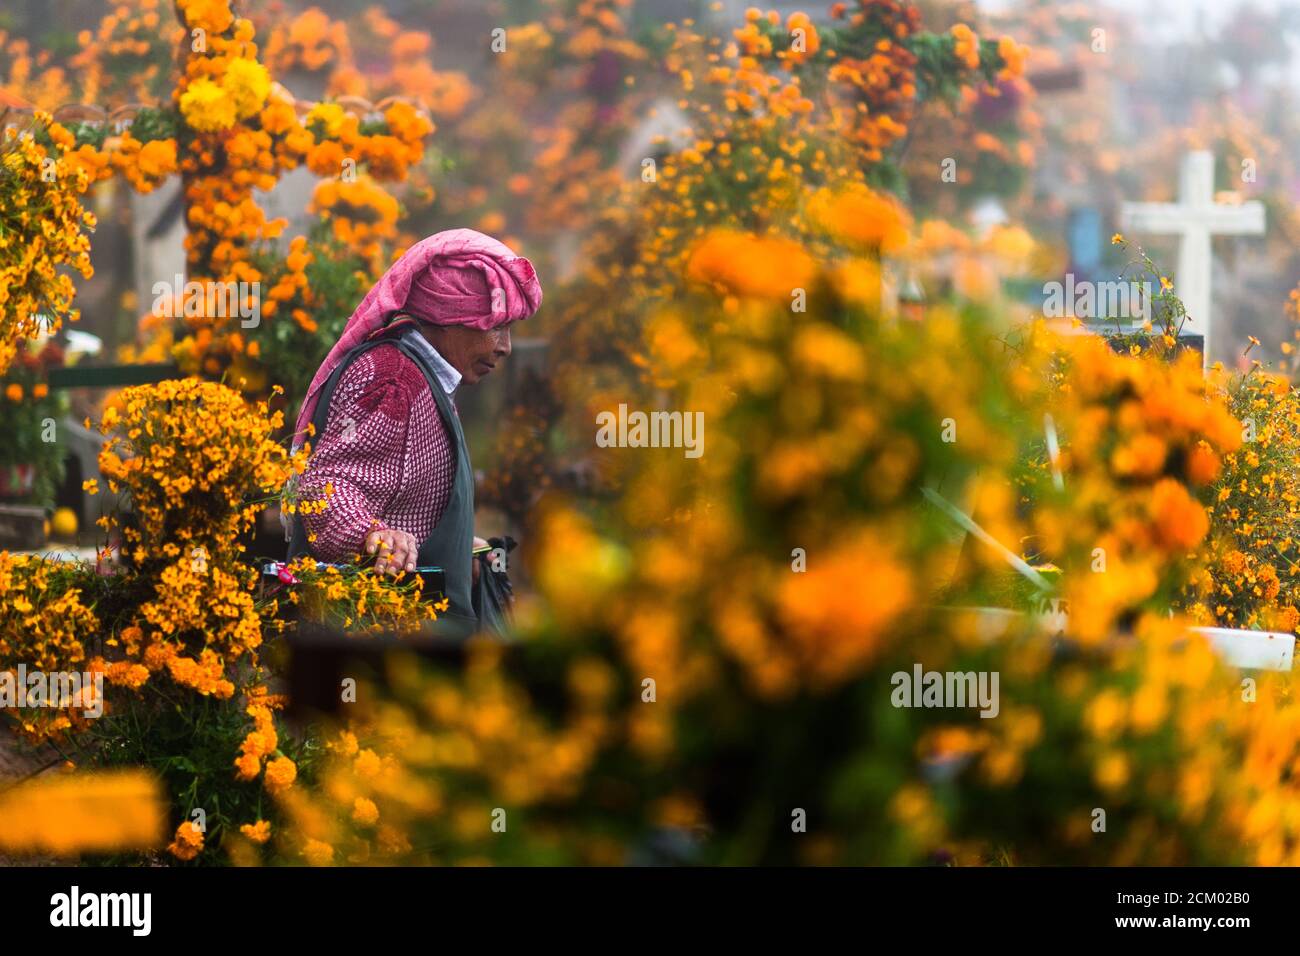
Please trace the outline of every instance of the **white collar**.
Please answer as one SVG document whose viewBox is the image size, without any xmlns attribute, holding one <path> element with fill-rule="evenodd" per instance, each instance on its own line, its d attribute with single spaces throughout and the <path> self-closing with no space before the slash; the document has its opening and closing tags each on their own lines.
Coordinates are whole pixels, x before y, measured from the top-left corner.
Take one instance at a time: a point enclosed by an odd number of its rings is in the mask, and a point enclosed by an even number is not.
<svg viewBox="0 0 1300 956">
<path fill-rule="evenodd" d="M 406 333 L 406 339 L 428 359 L 434 370 L 439 383 L 443 388 L 446 394 L 451 395 L 461 382 L 462 375 L 449 363 L 439 353 L 418 330 L 412 329 Z"/>
</svg>

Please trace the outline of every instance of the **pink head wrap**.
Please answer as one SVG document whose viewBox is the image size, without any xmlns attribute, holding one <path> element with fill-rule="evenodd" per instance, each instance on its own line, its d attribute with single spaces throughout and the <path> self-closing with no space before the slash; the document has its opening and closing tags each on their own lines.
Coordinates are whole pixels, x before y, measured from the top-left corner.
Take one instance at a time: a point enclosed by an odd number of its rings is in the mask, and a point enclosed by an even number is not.
<svg viewBox="0 0 1300 956">
<path fill-rule="evenodd" d="M 422 320 L 439 325 L 463 325 L 486 330 L 529 317 L 538 310 L 543 294 L 532 264 L 499 241 L 475 230 L 463 228 L 435 233 L 412 246 L 388 270 L 362 300 L 312 380 L 295 426 L 295 444 L 303 441 L 319 399 L 319 391 L 346 354 L 387 323 L 393 314 L 404 310 Z"/>
</svg>

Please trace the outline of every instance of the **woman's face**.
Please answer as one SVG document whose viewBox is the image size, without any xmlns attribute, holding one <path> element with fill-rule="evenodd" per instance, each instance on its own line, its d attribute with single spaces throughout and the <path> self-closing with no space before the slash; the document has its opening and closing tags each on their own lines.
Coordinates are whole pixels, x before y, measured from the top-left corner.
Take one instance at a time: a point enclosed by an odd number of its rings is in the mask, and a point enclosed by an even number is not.
<svg viewBox="0 0 1300 956">
<path fill-rule="evenodd" d="M 475 384 L 495 369 L 498 363 L 511 353 L 510 322 L 500 327 L 486 331 L 458 325 L 440 326 L 421 325 L 421 330 L 429 342 L 437 349 L 444 359 L 461 373 L 463 383 Z"/>
</svg>

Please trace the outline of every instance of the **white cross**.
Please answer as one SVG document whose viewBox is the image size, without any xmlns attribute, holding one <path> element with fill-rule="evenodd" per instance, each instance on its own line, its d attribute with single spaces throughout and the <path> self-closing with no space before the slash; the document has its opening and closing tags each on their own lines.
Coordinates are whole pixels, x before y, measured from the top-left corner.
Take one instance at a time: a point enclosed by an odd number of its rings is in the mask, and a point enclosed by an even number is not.
<svg viewBox="0 0 1300 956">
<path fill-rule="evenodd" d="M 1265 210 L 1262 202 L 1252 201 L 1231 205 L 1214 203 L 1214 157 L 1210 151 L 1193 151 L 1185 154 L 1181 165 L 1178 203 L 1123 203 L 1121 209 L 1121 230 L 1181 237 L 1174 291 L 1183 301 L 1188 316 L 1183 331 L 1203 335 L 1205 363 L 1210 362 L 1212 236 L 1216 234 L 1244 235 L 1265 233 Z"/>
</svg>

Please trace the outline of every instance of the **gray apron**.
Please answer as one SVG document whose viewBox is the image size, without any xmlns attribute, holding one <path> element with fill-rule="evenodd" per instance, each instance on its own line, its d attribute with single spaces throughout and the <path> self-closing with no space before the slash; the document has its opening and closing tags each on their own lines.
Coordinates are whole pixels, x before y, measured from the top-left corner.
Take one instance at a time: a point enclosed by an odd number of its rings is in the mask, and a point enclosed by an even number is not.
<svg viewBox="0 0 1300 956">
<path fill-rule="evenodd" d="M 474 482 L 472 469 L 460 421 L 447 394 L 421 351 L 405 340 L 412 335 L 420 335 L 415 329 L 409 329 L 397 338 L 381 338 L 363 343 L 345 355 L 322 388 L 312 419 L 316 435 L 323 435 L 333 394 L 344 371 L 360 355 L 382 344 L 394 344 L 424 372 L 439 413 L 452 441 L 455 458 L 454 477 L 450 498 L 440 519 L 419 548 L 416 566 L 441 568 L 445 576 L 445 596 L 449 602 L 448 611 L 440 612 L 431 629 L 437 635 L 460 638 L 471 636 L 478 628 L 471 597 L 474 520 Z M 300 515 L 295 514 L 292 521 L 288 560 L 310 553 L 306 530 Z"/>
</svg>

